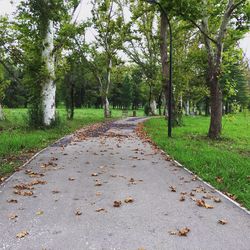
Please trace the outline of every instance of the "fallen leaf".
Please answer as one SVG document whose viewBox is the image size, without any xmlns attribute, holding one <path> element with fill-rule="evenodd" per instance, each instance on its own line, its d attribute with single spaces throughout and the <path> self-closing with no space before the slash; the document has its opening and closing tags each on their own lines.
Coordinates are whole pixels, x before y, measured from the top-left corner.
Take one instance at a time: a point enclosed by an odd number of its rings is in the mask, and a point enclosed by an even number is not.
<svg viewBox="0 0 250 250">
<path fill-rule="evenodd" d="M 217 203 L 220 203 L 221 201 L 222 200 L 218 197 L 213 197 L 213 201 Z"/>
<path fill-rule="evenodd" d="M 174 231 L 172 230 L 167 232 L 171 235 L 177 235 L 178 231 Z"/>
<path fill-rule="evenodd" d="M 29 233 L 26 231 L 22 231 L 20 232 L 15 236 L 18 238 L 22 238 L 28 235 Z"/>
<path fill-rule="evenodd" d="M 22 190 L 26 190 L 24 189 L 31 190 L 35 188 L 31 186 L 33 185 L 22 183 L 20 184 L 18 184 L 14 186 L 15 189 Z"/>
<path fill-rule="evenodd" d="M 105 212 L 107 211 L 103 208 L 99 208 L 94 211 L 99 212 L 103 212 L 101 211 Z"/>
<path fill-rule="evenodd" d="M 187 236 L 187 235 L 190 231 L 190 229 L 186 227 L 184 228 L 183 228 L 178 231 L 178 235 L 181 236 Z"/>
<path fill-rule="evenodd" d="M 78 216 L 82 215 L 82 212 L 80 210 L 76 210 L 75 215 Z"/>
<path fill-rule="evenodd" d="M 59 193 L 61 192 L 57 190 L 53 190 L 52 193 L 55 194 Z"/>
<path fill-rule="evenodd" d="M 102 183 L 98 182 L 97 183 L 96 181 L 95 186 L 102 186 Z"/>
<path fill-rule="evenodd" d="M 37 211 L 36 214 L 36 215 L 40 215 L 39 216 L 44 214 L 44 212 L 40 210 L 41 211 Z"/>
<path fill-rule="evenodd" d="M 205 202 L 205 201 L 201 199 L 197 199 L 196 202 L 197 206 L 204 207 L 208 209 L 210 209 L 215 208 L 213 206 L 206 203 Z"/>
<path fill-rule="evenodd" d="M 69 177 L 68 180 L 70 181 L 74 181 L 76 179 L 72 177 Z"/>
<path fill-rule="evenodd" d="M 11 199 L 6 201 L 9 203 L 17 203 L 19 202 L 15 199 Z"/>
<path fill-rule="evenodd" d="M 222 219 L 218 220 L 218 223 L 222 225 L 224 225 L 228 223 L 226 220 Z"/>
<path fill-rule="evenodd" d="M 15 190 L 14 189 L 14 194 L 17 194 L 23 196 L 32 196 L 33 194 L 33 192 L 31 191 Z"/>
<path fill-rule="evenodd" d="M 180 201 L 185 201 L 185 196 L 182 195 L 179 200 Z"/>
<path fill-rule="evenodd" d="M 128 197 L 123 201 L 126 203 L 130 203 L 134 202 L 134 199 L 132 197 Z"/>
<path fill-rule="evenodd" d="M 223 178 L 219 176 L 216 176 L 215 179 L 218 183 L 223 183 Z"/>
<path fill-rule="evenodd" d="M 100 196 L 101 194 L 101 192 L 96 192 L 96 196 Z"/>
<path fill-rule="evenodd" d="M 17 218 L 19 216 L 15 214 L 10 214 L 8 218 L 11 220 L 13 220 Z"/>
<path fill-rule="evenodd" d="M 171 192 L 176 192 L 176 187 L 172 186 L 169 186 Z"/>
<path fill-rule="evenodd" d="M 98 176 L 98 173 L 92 173 L 91 176 Z"/>
<path fill-rule="evenodd" d="M 121 201 L 114 201 L 113 206 L 114 207 L 120 207 L 122 203 Z"/>
</svg>

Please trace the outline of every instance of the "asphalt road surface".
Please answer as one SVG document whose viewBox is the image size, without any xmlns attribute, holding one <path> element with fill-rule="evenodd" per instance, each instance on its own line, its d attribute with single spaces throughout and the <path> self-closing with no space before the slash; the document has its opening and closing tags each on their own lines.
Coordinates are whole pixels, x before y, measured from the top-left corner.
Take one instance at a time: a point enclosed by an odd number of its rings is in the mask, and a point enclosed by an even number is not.
<svg viewBox="0 0 250 250">
<path fill-rule="evenodd" d="M 0 249 L 27 250 L 75 250 L 138 250 L 201 249 L 250 250 L 250 215 L 222 196 L 182 168 L 177 166 L 158 150 L 149 143 L 138 138 L 134 131 L 135 125 L 144 119 L 128 118 L 89 132 L 84 131 L 68 137 L 49 147 L 42 152 L 20 171 L 16 173 L 0 187 Z"/>
</svg>

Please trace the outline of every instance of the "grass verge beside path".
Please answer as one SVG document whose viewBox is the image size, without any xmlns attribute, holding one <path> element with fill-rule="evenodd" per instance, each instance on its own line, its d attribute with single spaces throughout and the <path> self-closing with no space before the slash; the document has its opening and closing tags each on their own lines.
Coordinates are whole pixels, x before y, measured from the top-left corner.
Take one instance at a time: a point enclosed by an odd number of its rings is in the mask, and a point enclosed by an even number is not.
<svg viewBox="0 0 250 250">
<path fill-rule="evenodd" d="M 162 118 L 151 119 L 145 122 L 144 128 L 152 140 L 162 149 L 186 167 L 221 191 L 226 193 L 232 194 L 236 200 L 250 210 L 250 114 L 239 114 L 232 116 L 223 117 L 223 131 L 222 140 L 214 141 L 207 138 L 207 134 L 209 123 L 209 117 L 184 117 L 184 126 L 173 129 L 173 138 L 167 138 L 167 132 L 166 121 Z"/>
<path fill-rule="evenodd" d="M 28 158 L 37 151 L 47 146 L 58 139 L 66 135 L 71 133 L 80 128 L 91 124 L 104 121 L 103 113 L 103 109 L 76 109 L 75 112 L 74 120 L 70 121 L 66 119 L 66 112 L 63 108 L 57 110 L 60 120 L 59 126 L 51 129 L 30 130 L 27 126 L 27 109 L 6 109 L 5 111 L 6 121 L 0 121 L 0 179 L 9 175 Z M 120 118 L 122 114 L 122 110 L 112 110 L 112 118 Z M 142 111 L 137 111 L 137 115 L 142 115 Z M 132 111 L 128 114 L 131 115 Z"/>
</svg>

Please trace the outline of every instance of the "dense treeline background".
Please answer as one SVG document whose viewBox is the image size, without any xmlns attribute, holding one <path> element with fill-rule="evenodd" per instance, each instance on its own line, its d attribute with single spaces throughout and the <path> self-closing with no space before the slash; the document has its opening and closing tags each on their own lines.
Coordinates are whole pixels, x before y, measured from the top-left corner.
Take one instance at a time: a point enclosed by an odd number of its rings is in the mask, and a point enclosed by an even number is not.
<svg viewBox="0 0 250 250">
<path fill-rule="evenodd" d="M 153 5 L 141 0 L 137 1 L 108 0 L 102 1 L 92 0 L 92 18 L 84 22 L 77 19 L 77 12 L 84 7 L 85 2 L 74 0 L 27 0 L 20 3 L 12 19 L 2 16 L 0 22 L 0 119 L 4 119 L 4 107 L 17 108 L 24 107 L 29 109 L 29 120 L 30 126 L 40 127 L 44 125 L 50 126 L 56 123 L 55 108 L 63 105 L 67 108 L 68 119 L 74 119 L 74 108 L 91 107 L 104 108 L 104 114 L 107 118 L 110 113 L 110 106 L 116 109 L 144 109 L 147 115 L 166 114 L 167 97 L 166 92 L 169 72 L 164 72 L 162 60 L 165 52 L 161 50 L 164 37 L 168 41 L 169 31 L 166 25 L 166 35 L 162 36 L 164 28 L 164 13 L 159 10 L 157 5 Z M 173 86 L 174 108 L 176 124 L 181 124 L 181 116 L 192 114 L 209 115 L 217 110 L 212 108 L 215 103 L 224 114 L 250 109 L 250 70 L 248 62 L 238 44 L 249 30 L 249 3 L 245 1 L 222 1 L 213 0 L 207 1 L 206 8 L 198 1 L 181 1 L 178 5 L 173 1 L 160 1 L 171 21 L 173 33 Z M 95 35 L 95 40 L 89 44 L 86 40 L 87 29 L 92 29 Z M 166 59 L 165 65 L 169 63 L 168 53 L 170 44 L 166 42 Z M 211 137 L 217 137 L 220 132 L 220 126 Z M 212 95 L 213 87 L 218 90 L 217 96 Z M 223 103 L 220 109 L 220 97 Z"/>
</svg>

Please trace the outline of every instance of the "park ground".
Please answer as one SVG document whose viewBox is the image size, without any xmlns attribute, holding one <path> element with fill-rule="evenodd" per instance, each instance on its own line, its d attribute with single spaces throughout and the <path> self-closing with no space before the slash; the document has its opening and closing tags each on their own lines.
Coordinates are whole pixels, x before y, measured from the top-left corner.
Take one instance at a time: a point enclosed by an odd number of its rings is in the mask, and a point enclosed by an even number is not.
<svg viewBox="0 0 250 250">
<path fill-rule="evenodd" d="M 223 120 L 223 132 L 222 139 L 217 141 L 209 140 L 206 136 L 209 124 L 209 117 L 184 117 L 184 123 L 182 127 L 173 128 L 173 138 L 167 139 L 166 121 L 162 118 L 154 118 L 147 121 L 143 128 L 157 145 L 164 150 L 175 159 L 202 178 L 250 210 L 250 113 L 241 113 L 241 114 L 225 116 Z M 102 110 L 94 109 L 77 109 L 75 112 L 75 117 L 73 121 L 66 120 L 66 113 L 63 109 L 59 109 L 60 124 L 56 128 L 44 130 L 30 130 L 27 126 L 27 120 L 26 116 L 27 110 L 23 109 L 9 109 L 5 111 L 7 120 L 0 123 L 0 178 L 3 180 L 12 173 L 17 170 L 19 166 L 36 152 L 62 137 L 73 132 L 81 127 L 104 121 Z M 113 110 L 112 113 L 114 119 L 120 118 L 122 114 L 121 110 Z M 137 111 L 138 116 L 143 116 L 143 111 Z"/>
</svg>

